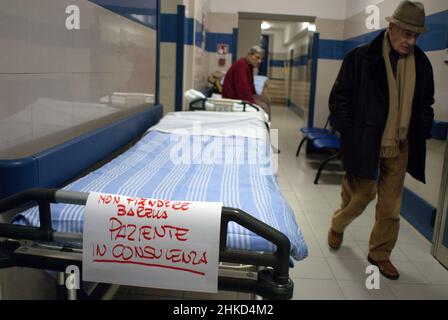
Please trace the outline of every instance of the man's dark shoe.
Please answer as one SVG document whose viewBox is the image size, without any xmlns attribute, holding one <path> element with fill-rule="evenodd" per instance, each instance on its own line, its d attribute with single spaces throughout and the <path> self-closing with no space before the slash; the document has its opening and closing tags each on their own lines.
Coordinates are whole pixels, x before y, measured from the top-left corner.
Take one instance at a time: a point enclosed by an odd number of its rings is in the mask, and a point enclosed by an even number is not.
<svg viewBox="0 0 448 320">
<path fill-rule="evenodd" d="M 330 228 L 328 235 L 328 244 L 332 249 L 336 250 L 340 248 L 343 238 L 343 233 L 339 233 Z"/>
<path fill-rule="evenodd" d="M 373 260 L 369 255 L 368 257 L 368 261 L 373 265 L 377 266 L 379 269 L 380 273 L 386 277 L 387 278 L 392 280 L 396 280 L 399 278 L 399 274 L 397 270 L 391 262 L 390 260 L 378 261 Z"/>
</svg>

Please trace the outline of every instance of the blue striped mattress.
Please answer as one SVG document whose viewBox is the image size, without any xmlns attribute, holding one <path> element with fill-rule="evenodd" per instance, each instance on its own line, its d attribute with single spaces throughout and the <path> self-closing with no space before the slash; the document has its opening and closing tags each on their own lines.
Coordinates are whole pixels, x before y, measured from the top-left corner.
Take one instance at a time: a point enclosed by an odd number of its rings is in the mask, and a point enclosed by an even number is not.
<svg viewBox="0 0 448 320">
<path fill-rule="evenodd" d="M 193 136 L 177 136 L 173 134 L 156 131 L 150 131 L 135 145 L 127 151 L 105 165 L 63 188 L 67 190 L 87 192 L 92 191 L 157 199 L 211 202 L 222 202 L 224 206 L 239 208 L 285 234 L 291 240 L 291 255 L 296 261 L 307 257 L 307 247 L 300 228 L 295 219 L 294 213 L 280 192 L 275 174 L 262 173 L 260 166 L 249 161 L 234 161 L 248 158 L 254 146 L 259 149 L 260 143 L 264 144 L 266 152 L 271 152 L 268 142 L 258 139 L 256 147 L 249 137 L 227 137 L 225 141 L 239 139 L 239 143 L 243 142 L 245 147 L 239 152 L 222 152 L 221 161 L 214 161 L 204 164 L 200 155 L 222 147 L 223 137 L 210 136 L 205 139 L 200 139 L 201 153 L 191 156 L 192 161 L 173 162 L 171 157 L 181 141 L 189 143 L 198 138 Z M 83 233 L 83 222 L 84 206 L 63 204 L 52 204 L 52 217 L 53 227 L 56 231 Z M 259 251 L 275 251 L 275 245 L 234 223 L 230 223 L 227 238 L 229 248 Z M 39 217 L 37 206 L 19 214 L 13 220 L 16 224 L 39 226 Z"/>
</svg>

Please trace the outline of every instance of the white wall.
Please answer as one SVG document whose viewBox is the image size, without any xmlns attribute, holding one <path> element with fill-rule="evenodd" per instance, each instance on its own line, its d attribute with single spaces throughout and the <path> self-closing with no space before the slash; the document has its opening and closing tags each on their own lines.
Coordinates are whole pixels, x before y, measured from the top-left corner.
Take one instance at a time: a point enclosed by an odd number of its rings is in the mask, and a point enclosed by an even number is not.
<svg viewBox="0 0 448 320">
<path fill-rule="evenodd" d="M 238 41 L 238 58 L 246 56 L 248 52 L 251 47 L 260 43 L 261 29 L 261 20 L 239 19 L 238 26 L 239 30 Z"/>
<path fill-rule="evenodd" d="M 342 63 L 338 60 L 319 59 L 318 64 L 317 76 L 316 89 L 315 104 L 314 115 L 314 126 L 318 127 L 322 127 L 324 126 L 329 115 L 329 107 L 328 102 L 330 93 Z"/>
<path fill-rule="evenodd" d="M 183 0 L 183 3 L 186 7 L 186 18 L 193 19 L 194 23 L 193 34 L 193 45 L 185 45 L 184 50 L 184 69 L 183 92 L 190 89 L 202 90 L 206 88 L 207 84 L 207 79 L 209 72 L 209 63 L 208 54 L 205 50 L 205 36 L 203 39 L 203 44 L 197 43 L 196 33 L 203 30 L 197 30 L 198 24 L 196 23 L 206 24 L 209 17 L 209 0 Z M 184 110 L 188 109 L 188 102 L 184 97 L 183 104 Z M 205 24 L 202 28 L 206 28 Z"/>
<path fill-rule="evenodd" d="M 343 20 L 364 11 L 368 5 L 377 5 L 390 9 L 395 8 L 401 0 L 278 0 L 274 1 L 270 0 L 210 0 L 211 10 L 213 12 L 230 13 L 245 12 L 266 13 L 275 14 L 296 15 L 313 16 L 326 19 L 336 19 Z M 447 3 L 445 0 L 420 0 L 425 6 L 426 10 L 426 14 L 430 14 L 444 10 Z"/>
<path fill-rule="evenodd" d="M 176 76 L 176 43 L 171 43 L 161 42 L 160 45 L 160 102 L 164 107 L 164 113 L 173 112 L 175 109 L 175 98 Z M 161 14 L 177 14 L 177 5 L 182 4 L 182 0 L 165 0 L 161 1 Z"/>
<path fill-rule="evenodd" d="M 338 72 L 342 63 L 342 60 L 320 59 L 318 61 L 315 102 L 314 117 L 314 125 L 318 127 L 323 127 L 325 124 L 329 114 L 328 102 L 330 93 Z M 315 23 L 316 25 L 316 30 L 320 35 L 320 39 L 344 40 L 344 20 L 328 19 L 322 19 L 318 18 Z"/>
<path fill-rule="evenodd" d="M 202 26 L 203 30 L 196 30 L 196 24 L 195 22 L 194 37 L 194 47 L 193 80 L 193 87 L 201 89 L 207 87 L 207 80 L 209 72 L 209 63 L 208 54 L 205 49 L 205 45 L 206 37 L 205 31 L 206 25 Z M 209 0 L 203 0 L 201 1 L 195 1 L 195 14 L 194 16 L 195 20 L 201 24 L 206 24 L 209 17 L 210 11 L 210 7 Z M 202 38 L 203 43 L 196 43 L 196 33 L 202 31 L 203 39 Z"/>
<path fill-rule="evenodd" d="M 235 13 L 224 13 L 210 12 L 209 19 L 207 19 L 207 30 L 214 33 L 232 33 L 234 28 L 238 28 L 238 15 Z"/>
<path fill-rule="evenodd" d="M 284 45 L 284 30 L 266 30 L 261 32 L 264 35 L 269 35 L 270 37 L 269 49 L 271 53 L 286 53 L 286 49 Z"/>
<path fill-rule="evenodd" d="M 280 30 L 274 29 L 276 30 L 266 30 L 262 31 L 262 35 L 269 35 L 269 44 L 268 77 L 271 79 L 284 79 L 286 75 L 285 74 L 285 70 L 284 66 L 279 67 L 275 67 L 270 65 L 270 61 L 274 60 L 281 61 L 288 61 L 287 49 L 284 44 L 284 29 L 278 29 Z"/>
<path fill-rule="evenodd" d="M 385 0 L 346 0 L 346 11 L 345 18 L 349 18 L 350 17 L 361 12 L 365 12 L 365 9 L 370 5 L 377 5 Z"/>
<path fill-rule="evenodd" d="M 148 28 L 85 0 L 34 1 L 30 0 L 14 1 L 0 0 L 0 41 L 1 45 L 0 66 L 0 158 L 15 158 L 27 156 L 60 143 L 117 119 L 144 102 L 134 101 L 122 105 L 114 103 L 110 98 L 114 92 L 136 92 L 154 94 L 155 88 L 155 66 L 156 32 Z M 80 30 L 69 30 L 65 28 L 66 15 L 65 10 L 68 5 L 77 5 L 80 9 L 81 19 Z"/>
<path fill-rule="evenodd" d="M 176 43 L 161 43 L 160 48 L 160 58 L 161 62 L 160 71 L 160 102 L 164 107 L 164 113 L 173 112 L 175 103 L 176 71 Z"/>
<path fill-rule="evenodd" d="M 210 12 L 209 17 L 206 22 L 206 28 L 208 32 L 215 33 L 221 33 L 232 34 L 234 28 L 238 28 L 238 15 L 235 13 L 216 13 Z M 230 51 L 225 57 L 225 65 L 221 67 L 218 63 L 219 55 L 215 52 L 208 52 L 207 54 L 209 61 L 209 68 L 208 66 L 209 73 L 216 71 L 220 71 L 224 72 L 228 70 L 232 63 L 232 55 Z"/>
<path fill-rule="evenodd" d="M 296 38 L 301 38 L 304 34 L 303 32 L 307 33 L 308 31 L 307 29 L 308 23 L 297 22 L 297 23 L 289 23 L 285 29 L 284 36 L 284 41 L 283 41 L 285 45 L 289 45 L 290 43 L 294 42 L 298 39 Z"/>
<path fill-rule="evenodd" d="M 346 0 L 278 0 L 274 1 L 270 0 L 211 0 L 211 12 L 218 12 L 227 13 L 248 12 L 293 15 L 317 16 L 322 18 L 344 19 L 346 14 Z"/>
<path fill-rule="evenodd" d="M 373 0 L 364 0 L 360 1 L 356 0 L 347 0 L 347 18 L 345 22 L 345 39 L 351 38 L 372 31 L 366 28 L 365 23 L 368 14 L 365 13 L 365 9 L 369 4 L 377 5 L 379 9 L 380 19 L 380 28 L 385 28 L 389 24 L 385 18 L 393 15 L 394 11 L 401 1 L 402 0 L 389 0 L 385 1 Z M 425 12 L 427 16 L 441 11 L 448 10 L 448 1 L 444 0 L 419 0 L 425 5 Z"/>
<path fill-rule="evenodd" d="M 58 144 L 140 110 L 144 99 L 136 98 L 113 97 L 113 92 L 125 92 L 155 94 L 156 32 L 153 30 L 85 0 L 48 0 L 44 1 L 26 0 L 0 0 L 0 159 L 21 158 Z M 6 268 L 0 270 L 0 296 L 4 299 L 56 299 L 56 278 L 45 271 L 25 268 Z M 77 5 L 80 10 L 80 30 L 69 30 L 65 28 L 66 17 L 65 10 L 68 5 Z"/>
</svg>

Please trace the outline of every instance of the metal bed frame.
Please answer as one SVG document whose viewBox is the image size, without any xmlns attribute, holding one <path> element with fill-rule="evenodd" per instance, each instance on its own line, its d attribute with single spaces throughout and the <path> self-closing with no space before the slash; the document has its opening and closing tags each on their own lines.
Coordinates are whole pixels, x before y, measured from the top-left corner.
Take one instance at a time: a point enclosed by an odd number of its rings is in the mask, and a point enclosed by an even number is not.
<svg viewBox="0 0 448 320">
<path fill-rule="evenodd" d="M 81 205 L 85 206 L 89 193 L 50 189 L 29 189 L 4 199 L 0 200 L 0 215 L 22 208 L 27 208 L 37 204 L 39 208 L 40 227 L 34 227 L 10 224 L 0 222 L 0 237 L 6 238 L 0 241 L 0 268 L 7 268 L 16 266 L 58 271 L 59 298 L 98 299 L 106 290 L 104 284 L 99 284 L 89 296 L 85 291 L 68 290 L 64 293 L 65 275 L 68 266 L 75 266 L 82 270 L 82 234 L 56 232 L 52 227 L 50 203 L 63 203 Z M 242 292 L 255 294 L 265 299 L 292 299 L 294 283 L 289 277 L 290 255 L 290 240 L 282 233 L 241 210 L 223 206 L 221 220 L 219 262 L 224 263 L 253 265 L 258 267 L 255 273 L 243 271 L 236 275 L 235 269 L 220 266 L 218 281 L 218 290 Z M 227 248 L 227 230 L 229 222 L 235 222 L 276 245 L 277 251 L 270 253 L 231 249 Z"/>
<path fill-rule="evenodd" d="M 242 104 L 243 106 L 243 112 L 247 112 L 246 111 L 247 106 L 253 107 L 258 113 L 260 110 L 260 108 L 252 103 L 246 101 L 240 100 L 223 99 L 205 98 L 199 98 L 194 100 L 189 103 L 189 110 L 192 111 L 200 110 L 203 111 L 207 111 L 206 108 L 205 103 L 208 102 L 218 102 L 222 105 L 227 105 L 229 108 L 233 106 L 234 103 Z M 196 105 L 200 103 L 200 107 Z"/>
<path fill-rule="evenodd" d="M 207 98 L 199 98 L 194 100 L 189 103 L 189 111 L 219 111 L 217 110 L 207 110 L 204 104 L 208 101 L 214 102 L 218 102 L 222 105 L 226 105 L 229 109 L 233 108 L 233 104 L 235 103 L 242 104 L 243 108 L 242 112 L 247 112 L 246 108 L 249 106 L 255 109 L 257 111 L 255 112 L 260 112 L 261 108 L 256 105 L 247 101 L 242 100 L 222 99 L 209 98 L 205 97 Z M 268 121 L 265 121 L 265 125 L 269 133 L 270 129 L 270 125 Z M 233 110 L 226 110 L 227 111 L 232 111 L 233 113 Z M 199 106 L 196 104 L 200 103 L 200 105 Z"/>
</svg>

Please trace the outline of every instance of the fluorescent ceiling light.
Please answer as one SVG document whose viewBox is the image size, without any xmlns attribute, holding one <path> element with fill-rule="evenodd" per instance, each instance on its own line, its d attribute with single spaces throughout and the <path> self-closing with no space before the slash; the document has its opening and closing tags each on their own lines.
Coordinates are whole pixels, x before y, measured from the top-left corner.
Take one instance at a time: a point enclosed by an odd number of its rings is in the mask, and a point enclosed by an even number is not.
<svg viewBox="0 0 448 320">
<path fill-rule="evenodd" d="M 304 29 L 308 29 L 307 30 L 312 32 L 316 31 L 316 25 L 313 23 L 306 22 L 302 25 L 304 25 Z"/>
<path fill-rule="evenodd" d="M 315 32 L 316 30 L 316 25 L 312 23 L 308 25 L 308 31 Z"/>
<path fill-rule="evenodd" d="M 261 24 L 261 29 L 263 30 L 267 30 L 271 28 L 271 24 L 267 23 L 269 22 L 263 21 Z"/>
</svg>

